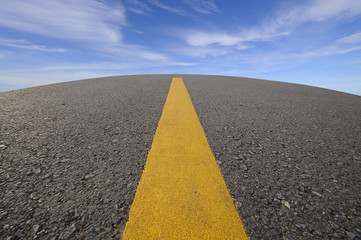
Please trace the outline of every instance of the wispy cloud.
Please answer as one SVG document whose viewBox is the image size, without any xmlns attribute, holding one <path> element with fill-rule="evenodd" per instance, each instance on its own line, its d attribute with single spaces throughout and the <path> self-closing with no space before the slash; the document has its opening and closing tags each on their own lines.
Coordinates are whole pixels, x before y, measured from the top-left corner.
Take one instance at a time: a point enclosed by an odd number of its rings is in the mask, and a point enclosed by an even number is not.
<svg viewBox="0 0 361 240">
<path fill-rule="evenodd" d="M 129 7 L 131 8 L 128 8 L 129 11 L 134 13 L 143 15 L 148 16 L 150 16 L 147 12 L 141 9 L 137 8 Z"/>
<path fill-rule="evenodd" d="M 194 10 L 200 13 L 207 14 L 215 14 L 220 12 L 220 11 L 213 0 L 184 0 L 184 2 L 188 5 Z"/>
<path fill-rule="evenodd" d="M 361 50 L 361 32 L 358 32 L 345 37 L 339 39 L 335 41 L 331 44 L 327 46 L 322 48 L 309 51 L 300 54 L 296 54 L 296 56 L 308 57 L 309 56 L 322 56 L 337 55 L 344 54 L 355 51 Z"/>
<path fill-rule="evenodd" d="M 192 46 L 204 46 L 202 47 L 213 45 L 213 44 L 223 46 L 236 46 L 243 45 L 248 42 L 267 41 L 272 41 L 280 37 L 289 35 L 290 33 L 286 31 L 280 32 L 273 31 L 269 30 L 265 30 L 254 28 L 252 29 L 246 29 L 236 34 L 228 34 L 223 32 L 211 33 L 204 32 L 192 30 L 188 31 L 185 35 L 185 39 L 187 43 Z"/>
<path fill-rule="evenodd" d="M 37 86 L 62 82 L 83 79 L 101 77 L 105 77 L 104 73 L 91 71 L 75 71 L 73 72 L 52 72 L 48 73 L 40 72 L 36 73 L 32 72 L 16 73 L 8 73 L 10 74 L 2 73 L 0 76 L 0 83 L 6 84 L 4 85 L 0 85 L 0 92 L 10 90 L 16 88 L 21 88 L 33 86 Z M 9 85 L 11 87 L 7 89 L 6 85 Z"/>
<path fill-rule="evenodd" d="M 225 47 L 186 47 L 182 48 L 179 48 L 171 50 L 178 54 L 181 54 L 189 56 L 194 57 L 204 58 L 208 56 L 217 57 L 225 55 L 229 53 L 230 53 L 231 50 Z"/>
<path fill-rule="evenodd" d="M 132 69 L 153 66 L 157 66 L 159 63 L 151 62 L 138 62 L 137 64 L 124 62 L 95 62 L 93 63 L 81 64 L 77 63 L 69 64 L 51 65 L 40 67 L 39 70 L 44 71 L 85 71 L 83 70 L 90 71 L 94 71 L 115 70 Z M 192 66 L 197 65 L 197 63 L 185 62 L 170 61 L 168 62 L 162 63 L 162 66 Z"/>
<path fill-rule="evenodd" d="M 171 13 L 173 13 L 181 16 L 185 16 L 189 15 L 188 12 L 183 9 L 179 8 L 172 7 L 158 0 L 151 0 L 150 2 L 154 5 L 158 7 Z"/>
<path fill-rule="evenodd" d="M 109 76 L 116 75 L 130 74 L 151 73 L 149 69 L 160 67 L 161 69 L 155 72 L 163 71 L 165 74 L 168 70 L 164 67 L 187 67 L 197 65 L 197 63 L 190 62 L 174 61 L 156 62 L 158 61 L 147 61 L 138 61 L 137 63 L 125 61 L 120 62 L 110 61 L 85 63 L 83 64 L 77 62 L 67 63 L 50 64 L 45 66 L 32 66 L 26 69 L 12 69 L 2 70 L 0 76 L 0 92 L 22 87 L 36 86 L 74 80 Z"/>
<path fill-rule="evenodd" d="M 134 29 L 132 29 L 132 31 L 138 34 L 139 34 L 143 35 L 144 33 L 144 32 Z"/>
<path fill-rule="evenodd" d="M 311 56 L 315 57 L 316 56 L 322 56 L 337 55 L 344 54 L 355 51 L 361 50 L 361 44 L 360 46 L 346 47 L 340 47 L 336 45 L 332 45 L 323 48 L 311 51 L 306 52 L 301 54 L 296 54 L 295 56 L 311 57 Z"/>
<path fill-rule="evenodd" d="M 19 0 L 14 0 L 10 1 L 3 1 L 0 5 L 0 26 L 41 35 L 51 37 L 75 40 L 84 40 L 110 43 L 119 42 L 122 37 L 119 30 L 119 25 L 125 24 L 125 15 L 123 6 L 119 3 L 113 6 L 110 6 L 101 1 L 91 0 L 79 0 L 75 1 L 69 0 L 29 0 L 25 1 Z"/>
<path fill-rule="evenodd" d="M 299 23 L 311 21 L 320 22 L 327 20 L 331 18 L 348 18 L 356 16 L 361 13 L 361 1 L 357 0 L 341 0 L 343 1 L 335 0 L 317 0 L 315 1 L 310 1 L 306 4 L 297 6 L 290 11 L 287 12 L 287 14 L 283 14 L 283 19 L 281 16 L 280 20 L 286 21 L 290 21 L 294 23 Z"/>
<path fill-rule="evenodd" d="M 208 32 L 192 30 L 188 31 L 184 35 L 185 41 L 192 46 L 208 46 L 214 44 L 225 46 L 235 46 L 243 42 L 268 41 L 272 41 L 280 37 L 288 36 L 300 25 L 307 22 L 320 22 L 332 19 L 341 19 L 350 18 L 361 15 L 361 1 L 357 0 L 345 0 L 341 1 L 337 0 L 317 0 L 313 1 L 309 1 L 305 4 L 299 4 L 289 8 L 282 8 L 272 17 L 259 26 L 252 27 L 247 29 L 243 29 L 233 34 L 222 32 Z"/>
<path fill-rule="evenodd" d="M 127 1 L 131 4 L 132 4 L 143 10 L 148 11 L 153 11 L 145 2 L 138 0 L 131 0 Z"/>
<path fill-rule="evenodd" d="M 111 45 L 97 46 L 98 50 L 103 52 L 110 57 L 115 60 L 122 59 L 132 62 L 130 61 L 136 62 L 140 59 L 154 61 L 170 61 L 169 57 L 165 54 L 149 50 L 145 47 L 142 46 L 120 43 L 116 45 Z"/>
<path fill-rule="evenodd" d="M 26 40 L 22 39 L 19 40 L 9 39 L 0 38 L 0 46 L 4 46 L 8 47 L 25 49 L 38 51 L 53 52 L 67 52 L 67 50 L 62 48 L 51 48 L 45 47 L 47 46 L 33 44 Z"/>
<path fill-rule="evenodd" d="M 359 33 L 355 33 L 345 37 L 341 38 L 336 41 L 338 43 L 360 43 L 361 41 L 361 32 L 357 32 Z"/>
<path fill-rule="evenodd" d="M 126 2 L 131 6 L 126 9 L 134 13 L 148 16 L 152 16 L 148 13 L 151 12 L 154 10 L 152 8 L 148 6 L 148 4 L 139 0 L 127 0 Z"/>
<path fill-rule="evenodd" d="M 82 43 L 82 47 L 89 48 L 94 51 L 111 55 L 116 55 L 115 58 L 140 59 L 160 61 L 158 60 L 169 60 L 165 54 L 158 53 L 141 46 L 126 44 L 122 38 L 122 28 L 126 27 L 125 12 L 124 8 L 120 3 L 114 4 L 110 4 L 104 1 L 88 0 L 79 0 L 75 1 L 69 0 L 28 0 L 26 1 L 16 0 L 6 1 L 0 4 L 0 25 L 9 28 L 57 39 L 65 39 Z M 59 52 L 66 51 L 62 48 L 48 48 L 42 45 L 38 45 L 32 44 L 26 40 L 11 40 L 1 39 L 0 45 L 33 50 L 55 52 Z M 143 6 L 143 9 L 150 10 L 146 5 L 142 5 L 140 1 L 135 1 L 139 6 Z"/>
<path fill-rule="evenodd" d="M 224 33 L 208 33 L 197 31 L 189 31 L 187 35 L 186 40 L 189 45 L 198 47 L 203 46 L 201 47 L 208 46 L 214 44 L 218 44 L 222 46 L 226 46 L 235 45 L 243 40 L 240 37 L 231 35 Z"/>
<path fill-rule="evenodd" d="M 159 8 L 171 13 L 186 17 L 187 16 L 192 16 L 192 11 L 195 12 L 205 14 L 215 14 L 220 12 L 220 11 L 213 0 L 185 0 L 175 1 L 153 0 L 146 1 L 138 0 L 129 0 L 127 1 L 130 6 L 128 10 L 134 13 L 146 15 L 150 16 L 149 12 L 153 12 L 153 8 Z"/>
<path fill-rule="evenodd" d="M 95 63 L 78 64 L 80 63 L 65 64 L 49 65 L 41 67 L 40 68 L 41 71 L 75 71 L 73 70 L 79 71 L 90 70 L 94 71 L 103 70 L 113 70 L 126 69 L 134 67 L 134 64 L 128 63 L 124 63 L 104 62 L 93 62 Z"/>
</svg>

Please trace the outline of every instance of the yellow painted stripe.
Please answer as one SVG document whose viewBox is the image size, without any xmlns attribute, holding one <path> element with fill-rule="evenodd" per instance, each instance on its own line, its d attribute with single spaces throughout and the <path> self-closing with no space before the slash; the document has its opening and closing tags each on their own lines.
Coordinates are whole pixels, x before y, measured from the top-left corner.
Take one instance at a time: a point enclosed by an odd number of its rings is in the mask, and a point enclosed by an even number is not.
<svg viewBox="0 0 361 240">
<path fill-rule="evenodd" d="M 123 239 L 248 239 L 245 232 L 243 225 L 231 198 L 193 106 L 185 86 L 181 78 L 173 78 L 169 92 L 147 160 L 129 215 L 129 220 L 124 230 Z"/>
</svg>

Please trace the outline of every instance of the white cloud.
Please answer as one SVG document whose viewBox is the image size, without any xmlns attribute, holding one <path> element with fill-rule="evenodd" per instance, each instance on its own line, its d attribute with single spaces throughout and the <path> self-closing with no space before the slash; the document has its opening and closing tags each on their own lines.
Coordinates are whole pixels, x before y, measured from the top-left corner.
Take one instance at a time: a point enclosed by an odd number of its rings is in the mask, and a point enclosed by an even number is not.
<svg viewBox="0 0 361 240">
<path fill-rule="evenodd" d="M 173 66 L 193 66 L 198 65 L 198 63 L 188 62 L 172 61 L 174 62 L 169 62 L 164 64 L 164 65 Z"/>
<path fill-rule="evenodd" d="M 20 48 L 24 49 L 40 51 L 51 52 L 66 52 L 68 51 L 62 48 L 49 48 L 42 45 L 37 45 L 33 44 L 28 41 L 21 39 L 20 40 L 8 39 L 0 38 L 0 46 L 3 46 L 15 48 Z"/>
<path fill-rule="evenodd" d="M 342 38 L 336 41 L 339 43 L 357 43 L 361 42 L 361 32 L 358 32 Z"/>
<path fill-rule="evenodd" d="M 143 15 L 150 16 L 148 13 L 141 9 L 137 8 L 128 8 L 128 10 L 134 13 Z"/>
<path fill-rule="evenodd" d="M 220 11 L 214 2 L 214 0 L 184 0 L 184 2 L 188 5 L 194 10 L 200 13 L 207 14 L 215 14 L 220 12 Z"/>
<path fill-rule="evenodd" d="M 296 54 L 296 56 L 308 57 L 309 56 L 322 56 L 337 55 L 349 53 L 355 51 L 361 50 L 361 32 L 358 32 L 345 37 L 339 39 L 335 41 L 331 44 L 325 47 L 318 49 L 310 51 L 305 52 L 300 54 Z"/>
<path fill-rule="evenodd" d="M 41 35 L 51 37 L 75 40 L 87 40 L 105 43 L 115 43 L 121 41 L 121 36 L 119 26 L 125 23 L 125 15 L 123 6 L 119 3 L 113 6 L 107 5 L 101 1 L 91 0 L 79 0 L 75 1 L 71 0 L 13 0 L 9 1 L 2 1 L 0 5 L 0 25 L 4 27 L 10 28 Z"/>
<path fill-rule="evenodd" d="M 146 3 L 138 0 L 129 0 L 127 1 L 130 6 L 131 7 L 127 7 L 127 10 L 134 13 L 143 15 L 148 16 L 152 16 L 148 13 L 153 11 Z"/>
<path fill-rule="evenodd" d="M 13 52 L 5 50 L 1 50 L 0 53 L 0 58 L 6 58 L 13 55 Z"/>
<path fill-rule="evenodd" d="M 129 2 L 133 5 L 134 5 L 146 11 L 152 11 L 152 9 L 145 3 L 141 1 L 137 0 L 130 0 Z"/>
<path fill-rule="evenodd" d="M 97 46 L 98 50 L 103 52 L 107 54 L 110 57 L 116 60 L 117 59 L 122 59 L 126 60 L 130 62 L 132 61 L 135 62 L 140 59 L 148 60 L 153 61 L 168 61 L 170 60 L 168 56 L 164 54 L 152 51 L 144 47 L 136 45 L 133 45 L 120 43 L 116 45 L 111 45 Z"/>
<path fill-rule="evenodd" d="M 18 73 L 9 73 L 11 74 L 2 73 L 0 76 L 0 90 L 1 92 L 9 89 L 1 89 L 3 87 L 6 85 L 15 86 L 11 89 L 15 89 L 50 84 L 76 80 L 100 77 L 104 77 L 104 74 L 100 72 L 88 71 L 75 71 L 73 72 L 59 72 L 45 73 L 41 72 L 35 73 L 30 72 Z"/>
<path fill-rule="evenodd" d="M 192 30 L 183 35 L 185 36 L 185 41 L 192 46 L 208 46 L 213 44 L 217 44 L 223 46 L 235 46 L 241 43 L 259 41 L 271 41 L 280 37 L 287 36 L 289 35 L 300 25 L 307 22 L 322 22 L 334 18 L 341 19 L 350 18 L 361 15 L 361 0 L 315 0 L 313 1 L 309 1 L 305 4 L 299 4 L 287 9 L 281 8 L 273 18 L 269 19 L 259 26 L 254 27 L 247 29 L 242 29 L 234 34 L 214 32 L 212 33 Z"/>
<path fill-rule="evenodd" d="M 348 18 L 356 16 L 361 13 L 361 1 L 357 0 L 318 0 L 314 1 L 310 1 L 309 4 L 302 6 L 298 9 L 293 9 L 295 10 L 289 12 L 290 17 L 293 21 L 298 22 L 315 21 L 319 22 L 324 21 L 331 18 Z"/>
<path fill-rule="evenodd" d="M 78 64 L 80 63 L 65 64 L 51 65 L 45 66 L 40 68 L 39 71 L 71 71 L 78 70 L 76 71 L 83 70 L 81 71 L 88 70 L 94 70 L 92 71 L 100 70 L 111 70 L 124 69 L 131 68 L 135 65 L 132 64 L 126 63 L 103 62 L 95 62 L 97 63 Z"/>
<path fill-rule="evenodd" d="M 114 61 L 106 62 L 96 62 L 80 64 L 78 62 L 68 63 L 70 62 L 41 66 L 32 66 L 26 69 L 4 69 L 0 70 L 0 92 L 2 91 L 40 85 L 49 84 L 60 82 L 91 78 L 129 74 L 150 73 L 148 69 L 155 68 L 162 68 L 156 71 L 168 72 L 168 67 L 185 67 L 197 65 L 198 63 L 173 61 L 151 61 L 141 60 L 136 62 L 123 60 L 118 62 Z M 5 86 L 13 86 L 9 88 Z"/>
<path fill-rule="evenodd" d="M 214 44 L 218 44 L 224 46 L 236 45 L 238 43 L 243 40 L 240 37 L 236 36 L 229 35 L 224 33 L 214 33 L 216 34 L 202 32 L 198 31 L 192 31 L 188 33 L 187 39 L 187 43 L 192 46 L 206 46 Z"/>
<path fill-rule="evenodd" d="M 138 34 L 139 34 L 143 35 L 144 33 L 144 32 L 134 29 L 132 29 L 132 31 Z"/>
<path fill-rule="evenodd" d="M 243 30 L 237 34 L 217 33 L 208 33 L 199 31 L 195 31 L 191 30 L 185 35 L 187 43 L 192 46 L 201 46 L 203 47 L 215 44 L 222 46 L 226 46 L 245 45 L 241 44 L 246 42 L 263 41 L 270 41 L 282 36 L 285 36 L 289 34 L 288 32 L 273 32 L 269 30 L 262 30 L 253 28 L 255 29 L 251 29 Z"/>
<path fill-rule="evenodd" d="M 236 49 L 240 51 L 248 49 L 254 47 L 252 45 L 240 44 L 237 46 L 236 45 Z"/>
<path fill-rule="evenodd" d="M 158 63 L 144 62 L 133 63 L 123 62 L 95 62 L 93 63 L 81 64 L 77 63 L 67 64 L 53 65 L 43 66 L 36 70 L 40 72 L 45 71 L 49 72 L 54 71 L 62 71 L 60 72 L 69 71 L 94 71 L 117 70 L 129 69 L 142 68 L 151 66 L 155 66 L 160 65 Z M 170 62 L 162 63 L 162 66 L 192 66 L 197 65 L 196 63 L 180 62 L 168 61 Z"/>
<path fill-rule="evenodd" d="M 154 5 L 158 7 L 171 13 L 173 13 L 181 16 L 185 16 L 189 15 L 185 10 L 178 8 L 171 7 L 162 2 L 158 0 L 151 0 L 150 2 Z"/>
<path fill-rule="evenodd" d="M 190 46 L 172 49 L 170 50 L 173 52 L 177 54 L 185 55 L 193 57 L 198 57 L 202 58 L 211 57 L 218 57 L 223 56 L 229 54 L 235 53 L 234 48 L 238 50 L 239 51 L 245 50 L 253 47 L 254 46 L 244 44 L 240 44 L 235 47 L 231 46 Z"/>
<path fill-rule="evenodd" d="M 336 45 L 332 45 L 323 48 L 311 51 L 307 51 L 307 52 L 301 54 L 297 54 L 294 56 L 309 57 L 324 56 L 337 55 L 349 53 L 355 51 L 361 50 L 361 46 L 345 47 L 340 47 Z"/>
<path fill-rule="evenodd" d="M 164 61 L 168 60 L 168 57 L 166 55 L 154 52 L 141 49 L 132 49 L 129 53 L 129 55 L 133 55 L 134 54 L 136 56 L 146 60 L 151 60 Z M 124 52 L 124 50 L 120 50 L 123 52 Z"/>
<path fill-rule="evenodd" d="M 171 13 L 176 14 L 182 16 L 193 16 L 190 12 L 195 11 L 199 13 L 206 14 L 215 14 L 220 12 L 220 11 L 213 0 L 184 0 L 176 1 L 154 0 L 145 1 L 139 0 L 128 0 L 127 2 L 130 6 L 128 10 L 134 13 L 139 14 L 151 16 L 147 12 L 152 12 L 154 7 L 160 8 Z"/>
<path fill-rule="evenodd" d="M 213 57 L 217 57 L 228 54 L 232 50 L 222 47 L 216 47 L 218 48 L 212 47 L 188 47 L 190 48 L 186 48 L 176 49 L 175 52 L 188 55 L 192 57 L 199 57 L 204 58 L 209 56 Z"/>
<path fill-rule="evenodd" d="M 126 24 L 124 7 L 119 3 L 111 5 L 107 2 L 94 0 L 33 0 L 11 0 L 0 3 L 0 26 L 44 36 L 59 39 L 66 39 L 82 43 L 82 47 L 89 48 L 94 51 L 111 55 L 116 58 L 126 58 L 152 60 L 150 61 L 168 60 L 168 56 L 152 51 L 140 46 L 127 44 L 122 41 L 122 37 L 121 30 Z M 52 49 L 41 45 L 35 45 L 25 40 L 3 41 L 0 44 L 4 46 L 43 51 L 47 51 L 60 52 L 65 50 L 61 48 Z M 134 1 L 139 5 L 141 5 L 141 1 Z M 144 5 L 144 10 L 151 10 Z"/>
</svg>

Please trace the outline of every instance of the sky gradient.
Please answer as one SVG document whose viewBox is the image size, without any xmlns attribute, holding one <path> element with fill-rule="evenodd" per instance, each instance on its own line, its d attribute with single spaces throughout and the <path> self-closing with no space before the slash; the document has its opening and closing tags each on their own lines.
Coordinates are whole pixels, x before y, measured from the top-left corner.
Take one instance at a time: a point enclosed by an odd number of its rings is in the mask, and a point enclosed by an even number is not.
<svg viewBox="0 0 361 240">
<path fill-rule="evenodd" d="M 27 87 L 88 78 L 132 74 L 163 73 L 205 74 L 250 77 L 311 85 L 361 95 L 361 0 L 274 0 L 241 0 L 118 0 L 11 0 L 0 3 L 0 92 Z"/>
</svg>

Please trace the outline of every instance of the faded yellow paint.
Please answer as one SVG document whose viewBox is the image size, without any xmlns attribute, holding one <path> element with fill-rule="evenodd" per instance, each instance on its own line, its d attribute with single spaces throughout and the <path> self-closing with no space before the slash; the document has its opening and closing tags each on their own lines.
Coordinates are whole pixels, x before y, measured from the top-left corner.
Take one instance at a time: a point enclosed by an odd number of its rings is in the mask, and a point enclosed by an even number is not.
<svg viewBox="0 0 361 240">
<path fill-rule="evenodd" d="M 129 220 L 124 230 L 123 239 L 248 239 L 241 221 L 209 145 L 186 88 L 181 78 L 173 78 L 169 92 L 147 160 L 129 215 Z"/>
</svg>

